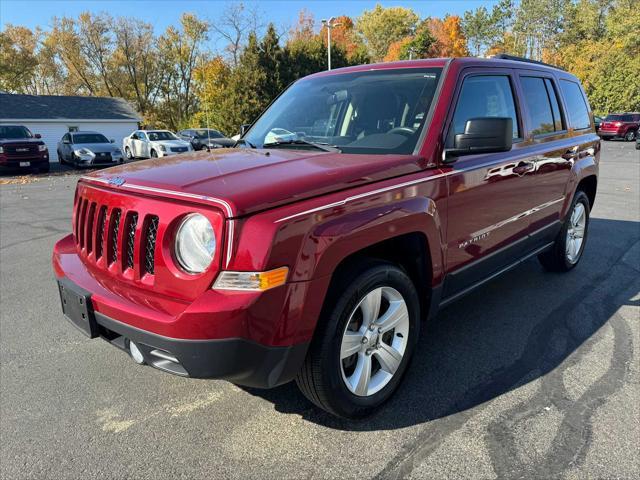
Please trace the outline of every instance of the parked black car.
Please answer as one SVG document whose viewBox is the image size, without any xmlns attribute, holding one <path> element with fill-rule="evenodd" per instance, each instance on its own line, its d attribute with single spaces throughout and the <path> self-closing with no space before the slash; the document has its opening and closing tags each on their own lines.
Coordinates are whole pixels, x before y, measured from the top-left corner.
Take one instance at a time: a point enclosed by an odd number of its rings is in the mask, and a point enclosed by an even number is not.
<svg viewBox="0 0 640 480">
<path fill-rule="evenodd" d="M 235 141 L 224 136 L 220 131 L 212 129 L 200 128 L 198 129 L 189 129 L 178 132 L 178 136 L 182 139 L 190 142 L 194 150 L 202 150 L 208 147 L 210 148 L 217 148 L 232 147 L 235 145 Z"/>
</svg>

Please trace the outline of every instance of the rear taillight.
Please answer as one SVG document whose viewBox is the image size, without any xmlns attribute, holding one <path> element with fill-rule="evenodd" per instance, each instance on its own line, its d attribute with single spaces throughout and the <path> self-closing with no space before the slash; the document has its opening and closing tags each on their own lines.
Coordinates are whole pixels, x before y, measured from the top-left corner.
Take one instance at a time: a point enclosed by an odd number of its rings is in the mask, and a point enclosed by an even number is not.
<svg viewBox="0 0 640 480">
<path fill-rule="evenodd" d="M 621 122 L 615 122 L 614 126 L 615 125 L 616 127 L 620 127 L 624 124 Z"/>
</svg>

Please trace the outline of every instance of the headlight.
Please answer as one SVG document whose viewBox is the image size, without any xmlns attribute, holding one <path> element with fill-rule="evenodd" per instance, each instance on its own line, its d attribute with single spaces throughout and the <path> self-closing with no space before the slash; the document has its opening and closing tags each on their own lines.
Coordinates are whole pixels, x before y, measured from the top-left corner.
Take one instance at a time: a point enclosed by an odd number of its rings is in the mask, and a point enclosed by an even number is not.
<svg viewBox="0 0 640 480">
<path fill-rule="evenodd" d="M 74 150 L 75 155 L 81 159 L 79 160 L 86 161 L 90 161 L 94 159 L 95 158 L 95 154 L 93 152 L 86 148 L 81 148 Z"/>
<path fill-rule="evenodd" d="M 190 273 L 200 273 L 207 269 L 212 261 L 215 253 L 216 245 L 216 241 L 213 227 L 207 218 L 200 214 L 189 214 L 182 222 L 176 234 L 175 247 L 175 251 L 176 257 L 181 267 L 186 271 Z"/>
<path fill-rule="evenodd" d="M 5 152 L 4 151 L 4 150 L 2 146 L 0 146 L 0 154 Z"/>
<path fill-rule="evenodd" d="M 166 152 L 166 147 L 164 145 L 160 144 L 159 147 L 160 150 L 164 152 Z"/>
<path fill-rule="evenodd" d="M 47 151 L 47 146 L 45 145 L 39 145 L 39 151 L 42 152 Z"/>
</svg>

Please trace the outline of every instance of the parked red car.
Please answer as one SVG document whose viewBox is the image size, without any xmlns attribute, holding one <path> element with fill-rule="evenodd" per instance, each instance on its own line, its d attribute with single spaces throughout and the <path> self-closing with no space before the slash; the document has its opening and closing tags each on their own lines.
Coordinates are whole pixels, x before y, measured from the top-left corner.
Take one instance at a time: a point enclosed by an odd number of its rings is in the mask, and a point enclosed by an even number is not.
<svg viewBox="0 0 640 480">
<path fill-rule="evenodd" d="M 596 195 L 600 143 L 585 95 L 575 76 L 549 66 L 512 59 L 433 59 L 345 68 L 311 75 L 290 86 L 239 140 L 246 148 L 197 152 L 97 171 L 79 179 L 73 209 L 73 232 L 57 242 L 52 257 L 65 315 L 89 337 L 101 337 L 129 353 L 135 361 L 183 376 L 226 379 L 237 384 L 269 388 L 295 379 L 304 394 L 317 406 L 342 417 L 360 417 L 371 413 L 396 391 L 416 347 L 422 319 L 434 316 L 439 309 L 535 255 L 551 271 L 567 271 L 577 266 L 585 247 L 591 209 Z"/>
<path fill-rule="evenodd" d="M 638 131 L 640 127 L 640 113 L 623 113 L 621 114 L 610 114 L 603 120 L 598 131 L 599 136 L 604 140 L 608 140 L 614 138 L 622 138 L 626 141 L 633 141 L 638 134 Z"/>
<path fill-rule="evenodd" d="M 49 160 L 49 153 L 46 145 L 41 139 L 39 134 L 32 134 L 27 127 L 19 125 L 0 125 L 0 169 L 4 168 L 9 169 L 22 169 L 35 170 L 41 172 L 49 172 L 50 167 Z"/>
</svg>

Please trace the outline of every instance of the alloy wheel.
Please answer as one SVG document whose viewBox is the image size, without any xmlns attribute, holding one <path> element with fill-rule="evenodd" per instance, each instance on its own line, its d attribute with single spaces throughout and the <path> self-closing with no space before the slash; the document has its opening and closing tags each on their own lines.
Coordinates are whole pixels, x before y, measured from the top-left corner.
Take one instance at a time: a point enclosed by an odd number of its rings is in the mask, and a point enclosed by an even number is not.
<svg viewBox="0 0 640 480">
<path fill-rule="evenodd" d="M 366 294 L 351 314 L 344 331 L 340 351 L 340 362 L 342 377 L 346 386 L 353 394 L 363 397 L 371 396 L 385 387 L 394 376 L 400 365 L 407 347 L 410 321 L 407 305 L 402 295 L 393 288 L 385 286 L 377 288 Z"/>
<path fill-rule="evenodd" d="M 584 206 L 581 202 L 577 202 L 574 207 L 573 211 L 569 220 L 570 224 L 567 230 L 566 243 L 566 247 L 565 251 L 567 259 L 571 264 L 575 264 L 578 260 L 580 256 L 585 234 L 586 224 L 586 211 Z"/>
</svg>

